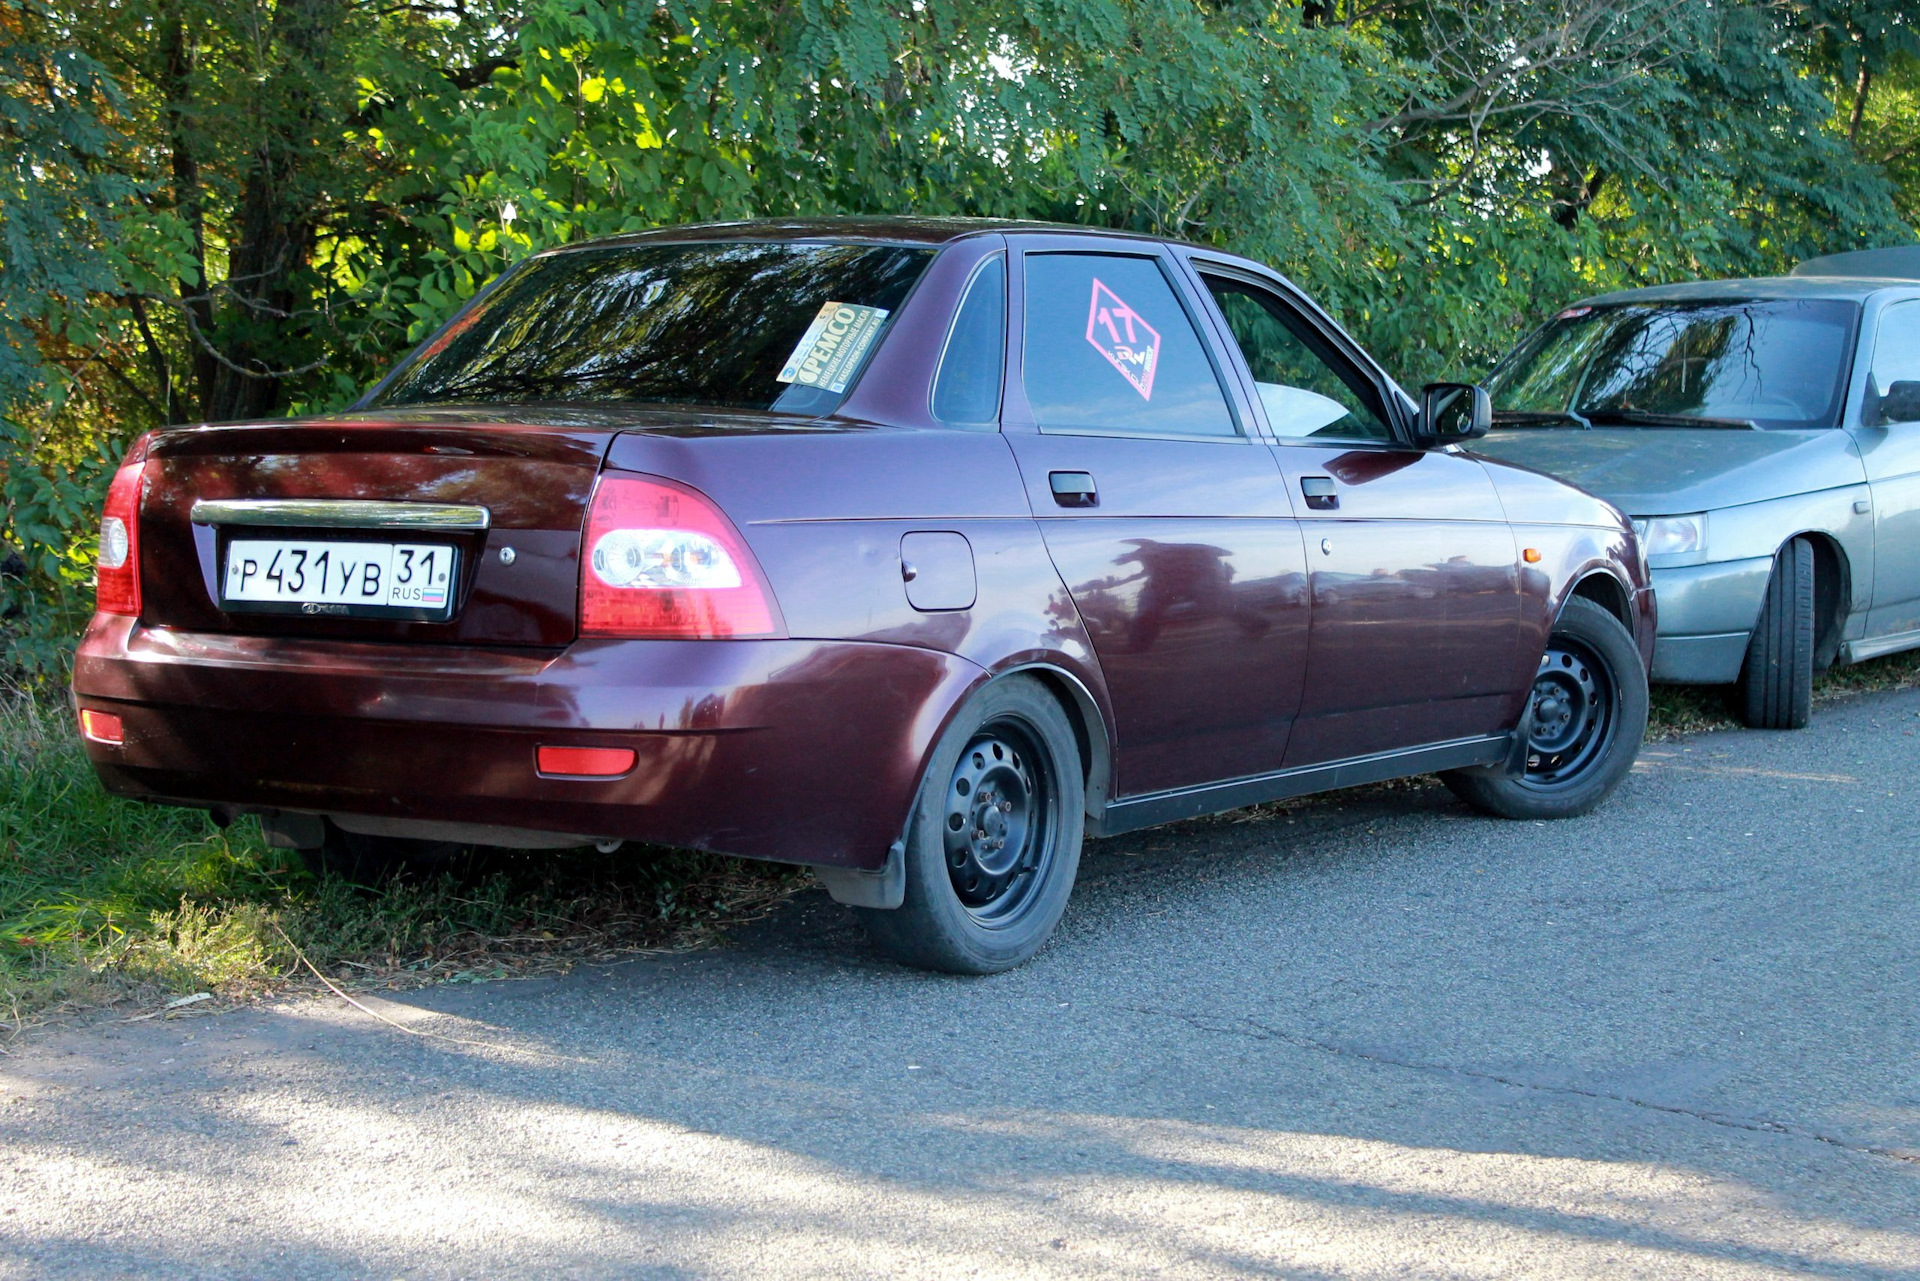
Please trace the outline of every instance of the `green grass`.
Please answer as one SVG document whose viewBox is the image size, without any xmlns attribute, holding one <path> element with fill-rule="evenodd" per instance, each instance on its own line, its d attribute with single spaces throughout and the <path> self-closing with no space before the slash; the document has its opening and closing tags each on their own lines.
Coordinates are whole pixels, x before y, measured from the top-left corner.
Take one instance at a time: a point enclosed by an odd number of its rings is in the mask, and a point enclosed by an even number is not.
<svg viewBox="0 0 1920 1281">
<path fill-rule="evenodd" d="M 1740 723 L 1732 712 L 1731 687 L 1677 686 L 1654 686 L 1651 696 L 1648 737 L 1658 742 L 1719 729 L 1738 728 Z M 1820 707 L 1857 694 L 1920 687 L 1920 651 L 1911 651 L 1844 667 L 1834 667 L 1816 677 L 1812 694 L 1816 717 Z"/>
<path fill-rule="evenodd" d="M 251 819 L 220 832 L 202 812 L 142 805 L 107 796 L 93 777 L 65 708 L 17 696 L 0 698 L 0 1018 L 15 1030 L 74 1009 L 204 991 L 235 999 L 309 981 L 290 943 L 333 979 L 361 987 L 475 980 L 564 969 L 579 961 L 696 944 L 759 912 L 806 881 L 795 869 L 672 851 L 485 853 L 440 876 L 368 889 L 308 876 L 292 853 L 268 848 Z"/>
</svg>

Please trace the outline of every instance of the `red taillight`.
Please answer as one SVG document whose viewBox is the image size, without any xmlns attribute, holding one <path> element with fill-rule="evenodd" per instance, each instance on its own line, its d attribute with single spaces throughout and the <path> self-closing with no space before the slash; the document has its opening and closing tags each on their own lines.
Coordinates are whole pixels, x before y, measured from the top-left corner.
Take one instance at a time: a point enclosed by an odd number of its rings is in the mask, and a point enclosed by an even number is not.
<svg viewBox="0 0 1920 1281">
<path fill-rule="evenodd" d="M 636 750 L 625 748 L 542 746 L 537 748 L 537 767 L 541 774 L 581 777 L 616 777 L 631 771 L 637 760 Z"/>
<path fill-rule="evenodd" d="M 96 608 L 101 612 L 137 616 L 141 608 L 138 513 L 148 438 L 145 434 L 133 443 L 109 487 L 102 514 L 97 562 Z"/>
<path fill-rule="evenodd" d="M 582 550 L 580 634 L 669 640 L 765 637 L 782 635 L 773 600 L 758 567 L 735 528 L 712 502 L 693 490 L 660 479 L 605 474 L 595 489 Z"/>
<path fill-rule="evenodd" d="M 83 708 L 79 715 L 83 736 L 93 741 L 109 745 L 122 745 L 124 741 L 123 719 L 118 715 Z"/>
</svg>

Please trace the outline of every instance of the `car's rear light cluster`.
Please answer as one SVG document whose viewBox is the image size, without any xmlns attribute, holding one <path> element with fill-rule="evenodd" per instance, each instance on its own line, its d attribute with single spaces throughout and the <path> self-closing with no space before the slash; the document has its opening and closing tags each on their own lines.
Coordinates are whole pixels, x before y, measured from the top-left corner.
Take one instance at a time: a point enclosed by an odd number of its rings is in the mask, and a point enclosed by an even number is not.
<svg viewBox="0 0 1920 1281">
<path fill-rule="evenodd" d="M 109 486 L 102 514 L 97 561 L 96 607 L 100 612 L 136 616 L 141 610 L 138 513 L 149 434 L 135 440 Z"/>
<path fill-rule="evenodd" d="M 581 635 L 668 639 L 765 638 L 782 634 L 774 601 L 757 565 L 735 528 L 712 502 L 692 489 L 655 478 L 605 475 L 597 485 L 587 522 L 581 571 L 580 628 Z"/>
</svg>

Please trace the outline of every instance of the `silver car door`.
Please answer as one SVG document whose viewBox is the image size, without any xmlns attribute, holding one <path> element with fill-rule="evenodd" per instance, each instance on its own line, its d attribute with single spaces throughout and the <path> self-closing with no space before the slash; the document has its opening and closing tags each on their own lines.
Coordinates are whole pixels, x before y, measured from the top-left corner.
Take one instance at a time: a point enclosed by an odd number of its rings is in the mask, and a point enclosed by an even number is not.
<svg viewBox="0 0 1920 1281">
<path fill-rule="evenodd" d="M 1874 582 L 1867 637 L 1882 640 L 1911 633 L 1920 643 L 1920 419 L 1906 420 L 1916 391 L 1920 391 L 1920 299 L 1891 303 L 1880 312 L 1871 365 L 1872 388 L 1867 396 L 1863 421 L 1855 432 L 1871 489 L 1875 532 Z M 1903 383 L 1917 384 L 1913 389 L 1895 387 Z"/>
</svg>

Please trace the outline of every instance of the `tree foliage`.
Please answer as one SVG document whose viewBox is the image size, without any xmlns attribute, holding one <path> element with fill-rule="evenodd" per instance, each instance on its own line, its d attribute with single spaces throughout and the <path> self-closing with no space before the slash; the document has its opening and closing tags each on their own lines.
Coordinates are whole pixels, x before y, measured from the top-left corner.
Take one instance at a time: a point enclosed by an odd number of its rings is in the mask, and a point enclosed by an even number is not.
<svg viewBox="0 0 1920 1281">
<path fill-rule="evenodd" d="M 36 612 L 27 632 L 55 637 L 83 598 L 92 510 L 108 462 L 139 429 L 165 424 L 340 406 L 505 265 L 551 244 L 663 223 L 756 216 L 904 212 L 1030 217 L 1168 233 L 1272 260 L 1323 300 L 1407 380 L 1478 370 L 1545 309 L 1601 287 L 1782 269 L 1804 254 L 1910 239 L 1920 204 L 1920 54 L 1903 0 L 1023 0 L 0 0 L 0 132 L 9 148 L 0 203 L 0 479 L 7 503 L 0 538 L 25 557 L 7 600 Z"/>
</svg>

